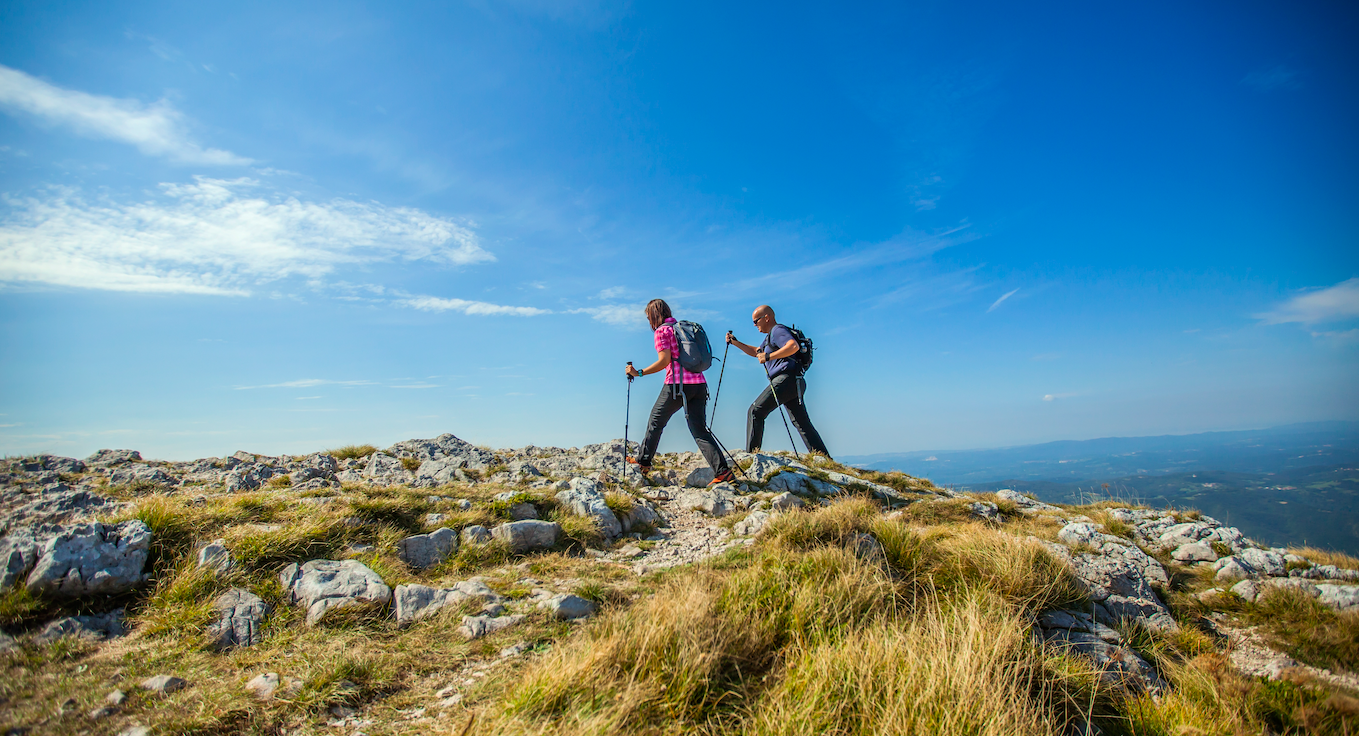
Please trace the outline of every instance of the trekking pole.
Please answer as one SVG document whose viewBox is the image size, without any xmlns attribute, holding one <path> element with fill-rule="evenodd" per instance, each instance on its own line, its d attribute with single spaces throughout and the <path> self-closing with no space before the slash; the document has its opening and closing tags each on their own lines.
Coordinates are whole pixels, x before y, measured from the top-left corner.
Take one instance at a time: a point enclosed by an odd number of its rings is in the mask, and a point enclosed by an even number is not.
<svg viewBox="0 0 1359 736">
<path fill-rule="evenodd" d="M 772 395 L 776 402 L 787 431 L 792 449 L 799 462 L 801 461 L 800 455 L 796 448 L 796 442 L 794 441 L 790 426 L 782 403 L 777 394 L 771 377 L 766 370 Z M 768 359 L 766 353 L 766 360 Z"/>
<path fill-rule="evenodd" d="M 626 477 L 628 446 L 628 436 L 630 421 L 630 389 L 634 376 L 628 375 L 627 382 L 627 402 L 625 414 L 625 430 L 623 450 L 623 464 L 620 473 L 620 477 L 625 483 Z M 627 365 L 630 367 L 634 364 L 628 360 Z"/>
<path fill-rule="evenodd" d="M 726 362 L 730 347 L 730 343 L 728 342 L 725 347 L 722 362 L 722 367 L 719 374 L 719 382 L 713 400 L 713 407 L 712 412 L 715 417 L 717 404 L 720 397 L 720 391 L 724 375 Z"/>
</svg>

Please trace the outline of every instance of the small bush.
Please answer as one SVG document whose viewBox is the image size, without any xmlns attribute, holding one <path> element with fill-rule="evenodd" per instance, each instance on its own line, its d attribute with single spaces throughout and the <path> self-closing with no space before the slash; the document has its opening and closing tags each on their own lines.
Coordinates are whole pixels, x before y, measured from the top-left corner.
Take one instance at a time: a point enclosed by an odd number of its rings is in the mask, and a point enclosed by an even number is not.
<svg viewBox="0 0 1359 736">
<path fill-rule="evenodd" d="M 268 481 L 268 487 L 276 489 L 279 489 L 291 487 L 292 483 L 290 475 L 285 474 L 275 475 L 275 476 Z"/>
<path fill-rule="evenodd" d="M 354 459 L 365 457 L 377 452 L 377 448 L 369 444 L 362 445 L 350 445 L 331 450 L 327 450 L 322 453 L 332 456 L 339 460 Z"/>
<path fill-rule="evenodd" d="M 402 457 L 400 460 L 402 466 L 406 471 L 416 472 L 423 462 L 417 458 L 411 457 Z"/>
</svg>

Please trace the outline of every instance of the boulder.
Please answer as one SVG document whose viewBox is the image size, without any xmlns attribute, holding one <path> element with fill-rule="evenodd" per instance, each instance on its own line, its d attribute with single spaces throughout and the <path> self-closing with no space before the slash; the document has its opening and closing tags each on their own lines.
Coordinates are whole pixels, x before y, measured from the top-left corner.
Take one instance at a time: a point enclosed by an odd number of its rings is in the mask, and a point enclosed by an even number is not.
<svg viewBox="0 0 1359 736">
<path fill-rule="evenodd" d="M 633 498 L 631 508 L 627 511 L 617 515 L 624 533 L 629 533 L 644 528 L 654 529 L 668 524 L 658 508 L 650 501 L 644 498 Z"/>
<path fill-rule="evenodd" d="M 569 620 L 587 617 L 593 614 L 596 610 L 596 603 L 572 594 L 560 594 L 546 599 L 538 603 L 538 607 L 546 610 L 552 618 L 559 620 Z"/>
<path fill-rule="evenodd" d="M 998 507 L 995 503 L 984 501 L 969 503 L 968 508 L 972 515 L 986 521 L 1004 521 Z"/>
<path fill-rule="evenodd" d="M 62 637 L 70 636 L 95 641 L 122 636 L 125 631 L 123 621 L 124 612 L 121 608 L 104 614 L 67 617 L 57 619 L 49 623 L 34 637 L 34 641 L 40 643 L 48 643 Z"/>
<path fill-rule="evenodd" d="M 1173 559 L 1181 563 L 1210 562 L 1218 560 L 1218 554 L 1208 545 L 1197 541 L 1183 544 L 1176 548 L 1172 554 Z"/>
<path fill-rule="evenodd" d="M 1044 544 L 1051 552 L 1070 563 L 1075 576 L 1095 604 L 1095 620 L 1110 626 L 1118 626 L 1128 621 L 1139 621 L 1157 630 L 1174 631 L 1179 627 L 1153 589 L 1152 585 L 1167 586 L 1169 581 L 1161 565 L 1137 547 L 1120 538 L 1101 533 L 1089 523 L 1072 523 L 1063 528 L 1057 536 L 1065 542 L 1090 552 L 1074 552 L 1060 545 Z"/>
<path fill-rule="evenodd" d="M 1273 577 L 1287 575 L 1287 563 L 1283 554 L 1273 551 L 1254 548 L 1243 551 L 1238 557 L 1261 575 Z"/>
<path fill-rule="evenodd" d="M 458 534 L 450 528 L 444 527 L 430 533 L 410 536 L 398 542 L 398 557 L 412 567 L 422 569 L 432 566 L 441 562 L 458 549 Z"/>
<path fill-rule="evenodd" d="M 456 460 L 462 462 L 461 468 L 483 469 L 498 463 L 495 453 L 475 446 L 460 439 L 448 432 L 433 439 L 413 439 L 397 443 L 383 451 L 387 456 L 404 458 L 409 457 L 421 460 Z"/>
<path fill-rule="evenodd" d="M 140 462 L 142 458 L 139 452 L 132 450 L 118 450 L 102 449 L 86 458 L 85 465 L 105 467 L 130 462 Z"/>
<path fill-rule="evenodd" d="M 751 461 L 749 467 L 745 469 L 745 474 L 754 481 L 761 481 L 771 474 L 786 467 L 792 467 L 798 469 L 807 470 L 806 466 L 791 459 L 763 453 L 747 453 L 741 452 L 734 456 L 737 462 Z"/>
<path fill-rule="evenodd" d="M 356 560 L 312 560 L 301 566 L 290 564 L 279 574 L 288 602 L 302 604 L 307 610 L 306 621 L 307 625 L 315 625 L 328 610 L 348 606 L 386 604 L 391 598 L 391 590 L 374 571 Z"/>
<path fill-rule="evenodd" d="M 1162 533 L 1159 538 L 1160 545 L 1164 548 L 1175 548 L 1204 539 L 1212 533 L 1212 528 L 1205 524 L 1197 522 L 1175 524 Z"/>
<path fill-rule="evenodd" d="M 25 578 L 36 563 L 47 540 L 36 536 L 32 529 L 18 529 L 12 531 L 10 535 L 0 539 L 0 590 L 7 589 L 21 579 Z"/>
<path fill-rule="evenodd" d="M 1060 508 L 1034 499 L 1010 489 L 1002 489 L 995 492 L 998 499 L 1014 503 L 1021 513 L 1032 514 L 1048 511 L 1060 511 Z"/>
<path fill-rule="evenodd" d="M 520 553 L 536 549 L 544 549 L 555 546 L 563 531 L 558 523 L 535 520 L 525 520 L 501 524 L 492 530 L 492 537 L 507 543 L 513 552 Z"/>
<path fill-rule="evenodd" d="M 482 544 L 492 541 L 492 532 L 484 526 L 480 525 L 470 525 L 462 529 L 461 534 L 461 540 L 462 544 Z"/>
<path fill-rule="evenodd" d="M 579 516 L 589 517 L 595 520 L 602 534 L 607 538 L 617 537 L 623 532 L 622 525 L 613 512 L 607 505 L 599 482 L 586 478 L 572 478 L 568 489 L 558 493 L 555 498 L 564 508 Z"/>
<path fill-rule="evenodd" d="M 487 635 L 513 626 L 521 622 L 526 617 L 518 615 L 464 617 L 462 624 L 457 631 L 469 640 L 477 639 Z"/>
<path fill-rule="evenodd" d="M 218 596 L 214 602 L 217 618 L 208 628 L 208 634 L 215 648 L 219 650 L 235 647 L 248 647 L 259 643 L 263 638 L 262 625 L 271 608 L 264 600 L 248 591 L 240 588 L 233 588 Z"/>
<path fill-rule="evenodd" d="M 685 479 L 685 485 L 692 488 L 705 488 L 713 479 L 715 475 L 712 468 L 706 467 L 700 467 L 690 472 Z"/>
<path fill-rule="evenodd" d="M 1342 611 L 1347 611 L 1359 609 L 1359 586 L 1328 584 L 1318 584 L 1319 599 L 1322 603 Z"/>
<path fill-rule="evenodd" d="M 43 455 L 38 458 L 44 470 L 60 473 L 80 473 L 86 471 L 86 464 L 78 459 L 49 455 Z"/>
<path fill-rule="evenodd" d="M 779 473 L 769 480 L 765 487 L 767 491 L 778 493 L 785 492 L 803 496 L 831 495 L 841 490 L 830 483 L 816 479 L 800 473 L 789 471 Z"/>
<path fill-rule="evenodd" d="M 487 606 L 504 602 L 504 597 L 497 594 L 482 582 L 477 580 L 458 582 L 453 588 L 439 589 L 417 584 L 397 586 L 395 597 L 396 618 L 399 624 L 403 626 L 433 615 L 443 608 L 452 605 L 457 605 L 470 600 L 477 600 Z"/>
<path fill-rule="evenodd" d="M 144 689 L 157 694 L 164 695 L 182 689 L 188 685 L 187 681 L 181 678 L 171 675 L 162 674 L 145 679 L 139 685 Z"/>
<path fill-rule="evenodd" d="M 782 511 L 803 506 L 804 504 L 803 500 L 792 494 L 793 493 L 784 492 L 777 495 L 770 500 L 771 508 L 777 511 Z"/>
<path fill-rule="evenodd" d="M 151 535 L 150 529 L 141 520 L 129 520 L 116 525 L 106 525 L 99 523 L 85 524 L 61 530 L 45 544 L 36 563 L 27 578 L 26 586 L 31 594 L 70 597 L 98 594 L 111 595 L 129 590 L 144 581 L 142 570 L 147 560 Z"/>
<path fill-rule="evenodd" d="M 198 569 L 210 568 L 219 573 L 225 573 L 233 567 L 234 561 L 229 551 L 225 546 L 224 540 L 218 539 L 198 549 L 197 564 Z"/>
<path fill-rule="evenodd" d="M 253 490 L 258 488 L 274 476 L 274 470 L 270 467 L 252 462 L 248 462 L 238 466 L 227 473 L 224 485 L 227 492 L 233 493 Z"/>
<path fill-rule="evenodd" d="M 110 485 L 128 485 L 139 482 L 170 486 L 178 485 L 178 480 L 157 466 L 136 463 L 123 465 L 113 470 L 109 477 Z"/>
<path fill-rule="evenodd" d="M 735 489 L 728 484 L 723 483 L 718 485 L 699 490 L 693 490 L 682 493 L 676 500 L 681 508 L 697 510 L 714 517 L 722 517 L 748 507 L 751 499 L 734 493 Z"/>
<path fill-rule="evenodd" d="M 770 514 L 763 511 L 756 510 L 751 512 L 743 519 L 735 524 L 732 528 L 734 533 L 740 536 L 754 536 L 760 532 L 770 518 Z"/>
<path fill-rule="evenodd" d="M 403 466 L 401 460 L 383 452 L 375 452 L 369 458 L 368 464 L 362 471 L 363 476 L 375 485 L 386 486 L 408 484 L 412 483 L 415 478 L 414 474 Z"/>
</svg>

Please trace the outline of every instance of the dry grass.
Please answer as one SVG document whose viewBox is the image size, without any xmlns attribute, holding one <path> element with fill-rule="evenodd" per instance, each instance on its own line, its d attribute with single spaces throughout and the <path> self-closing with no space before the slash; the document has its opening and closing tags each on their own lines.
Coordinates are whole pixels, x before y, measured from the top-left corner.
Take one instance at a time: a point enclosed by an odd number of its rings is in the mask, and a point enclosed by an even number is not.
<svg viewBox="0 0 1359 736">
<path fill-rule="evenodd" d="M 1294 547 L 1287 550 L 1291 553 L 1305 558 L 1317 565 L 1332 565 L 1344 569 L 1354 569 L 1359 570 L 1359 558 L 1344 553 L 1312 547 Z"/>
<path fill-rule="evenodd" d="M 326 450 L 321 454 L 326 454 L 341 460 L 362 458 L 377 452 L 378 448 L 369 444 L 361 445 L 349 445 L 330 450 Z"/>
</svg>

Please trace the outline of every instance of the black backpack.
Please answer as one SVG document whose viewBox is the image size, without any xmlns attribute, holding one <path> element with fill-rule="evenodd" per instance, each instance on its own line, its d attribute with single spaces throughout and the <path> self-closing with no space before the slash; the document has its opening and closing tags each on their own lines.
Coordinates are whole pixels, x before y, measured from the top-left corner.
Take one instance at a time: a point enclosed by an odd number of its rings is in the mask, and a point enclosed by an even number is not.
<svg viewBox="0 0 1359 736">
<path fill-rule="evenodd" d="M 811 339 L 794 326 L 782 325 L 790 332 L 799 345 L 799 351 L 790 358 L 799 367 L 799 373 L 805 373 L 813 363 L 813 352 L 815 348 Z M 776 348 L 768 336 L 764 341 L 768 351 L 772 352 Z"/>
<path fill-rule="evenodd" d="M 799 345 L 799 352 L 792 356 L 794 360 L 800 367 L 801 371 L 805 373 L 810 367 L 813 361 L 813 352 L 815 348 L 811 339 L 806 336 L 802 331 L 793 326 L 787 327 Z"/>
</svg>

